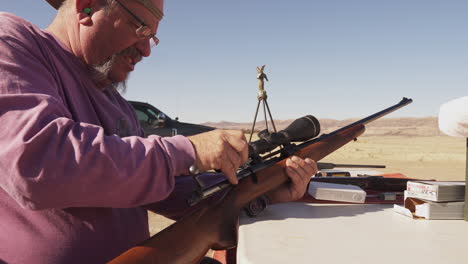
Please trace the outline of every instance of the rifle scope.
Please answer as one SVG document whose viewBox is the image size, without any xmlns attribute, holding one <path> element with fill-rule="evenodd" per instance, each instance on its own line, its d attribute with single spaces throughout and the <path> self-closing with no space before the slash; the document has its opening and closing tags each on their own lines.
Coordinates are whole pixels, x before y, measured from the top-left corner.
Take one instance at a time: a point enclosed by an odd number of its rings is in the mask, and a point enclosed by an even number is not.
<svg viewBox="0 0 468 264">
<path fill-rule="evenodd" d="M 286 145 L 292 142 L 301 142 L 309 140 L 319 135 L 320 131 L 320 123 L 315 117 L 311 115 L 306 116 L 302 117 L 295 120 L 287 127 L 285 129 L 278 132 L 270 133 L 268 131 L 264 130 L 258 133 L 260 138 L 260 139 L 249 144 L 249 156 L 251 157 L 265 153 L 273 150 L 277 147 L 281 145 Z"/>
</svg>

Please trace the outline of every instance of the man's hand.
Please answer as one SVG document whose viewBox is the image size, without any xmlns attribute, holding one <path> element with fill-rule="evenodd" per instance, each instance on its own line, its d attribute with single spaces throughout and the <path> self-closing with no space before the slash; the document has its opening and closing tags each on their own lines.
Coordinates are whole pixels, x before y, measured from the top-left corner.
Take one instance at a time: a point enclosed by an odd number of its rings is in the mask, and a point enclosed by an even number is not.
<svg viewBox="0 0 468 264">
<path fill-rule="evenodd" d="M 240 165 L 246 162 L 248 158 L 248 144 L 244 135 L 241 131 L 229 130 L 216 130 L 204 133 L 188 137 L 188 138 L 192 143 L 196 152 L 196 164 L 201 172 L 212 169 L 220 169 L 226 176 L 229 182 L 236 185 L 238 182 L 236 172 Z"/>
<path fill-rule="evenodd" d="M 277 189 L 269 192 L 267 195 L 271 203 L 276 203 L 287 202 L 297 200 L 301 198 L 305 193 L 308 184 L 312 176 L 317 173 L 318 169 L 316 163 L 312 160 L 308 158 L 302 159 L 296 156 L 287 159 L 286 164 L 286 172 L 290 179 L 290 181 L 281 186 Z"/>
</svg>

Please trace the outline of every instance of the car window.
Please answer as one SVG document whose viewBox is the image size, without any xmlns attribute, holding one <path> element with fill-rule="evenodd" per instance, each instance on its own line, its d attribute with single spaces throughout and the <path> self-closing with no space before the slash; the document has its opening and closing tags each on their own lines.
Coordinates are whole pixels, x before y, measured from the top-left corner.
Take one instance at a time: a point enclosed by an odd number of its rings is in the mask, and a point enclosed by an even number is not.
<svg viewBox="0 0 468 264">
<path fill-rule="evenodd" d="M 140 123 L 141 123 L 145 122 L 144 123 L 148 122 L 150 118 L 149 115 L 139 109 L 136 109 L 135 107 L 135 111 L 137 115 L 138 121 L 139 119 Z"/>
<path fill-rule="evenodd" d="M 146 110 L 155 117 L 159 117 L 157 116 L 162 112 L 157 113 L 152 110 L 153 109 L 147 108 Z"/>
</svg>

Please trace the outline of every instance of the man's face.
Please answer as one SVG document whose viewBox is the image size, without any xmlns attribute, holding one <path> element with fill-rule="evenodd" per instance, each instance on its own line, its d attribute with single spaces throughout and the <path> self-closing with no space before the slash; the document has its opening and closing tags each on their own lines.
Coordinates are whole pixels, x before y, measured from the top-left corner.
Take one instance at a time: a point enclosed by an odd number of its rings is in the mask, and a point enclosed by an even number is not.
<svg viewBox="0 0 468 264">
<path fill-rule="evenodd" d="M 95 79 L 99 82 L 114 83 L 114 84 L 123 82 L 127 79 L 130 72 L 133 71 L 135 66 L 142 58 L 150 55 L 151 51 L 149 39 L 141 39 L 137 36 L 136 31 L 141 25 L 137 20 L 118 4 L 114 2 L 109 11 L 96 24 L 96 30 L 95 34 L 91 34 L 94 38 L 92 39 L 94 48 L 88 52 L 94 54 L 92 66 L 95 70 Z M 149 27 L 153 33 L 156 33 L 159 21 L 152 12 L 137 0 L 119 0 L 135 15 Z M 150 2 L 162 10 L 163 0 L 151 0 Z"/>
<path fill-rule="evenodd" d="M 133 71 L 135 66 L 142 58 L 142 56 L 138 49 L 133 46 L 131 46 L 118 53 L 113 55 L 108 59 L 104 63 L 92 66 L 94 69 L 95 79 L 100 82 L 100 81 L 109 82 L 115 84 L 124 83 L 128 77 L 131 71 Z"/>
</svg>

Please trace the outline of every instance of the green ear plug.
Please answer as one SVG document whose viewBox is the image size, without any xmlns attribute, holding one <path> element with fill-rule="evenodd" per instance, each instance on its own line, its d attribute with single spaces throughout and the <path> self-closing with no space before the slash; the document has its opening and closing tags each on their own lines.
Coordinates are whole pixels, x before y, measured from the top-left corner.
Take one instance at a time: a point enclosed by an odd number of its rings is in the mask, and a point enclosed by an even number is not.
<svg viewBox="0 0 468 264">
<path fill-rule="evenodd" d="M 84 8 L 83 12 L 84 10 L 84 14 L 85 13 L 89 15 L 91 12 L 91 8 Z"/>
</svg>

